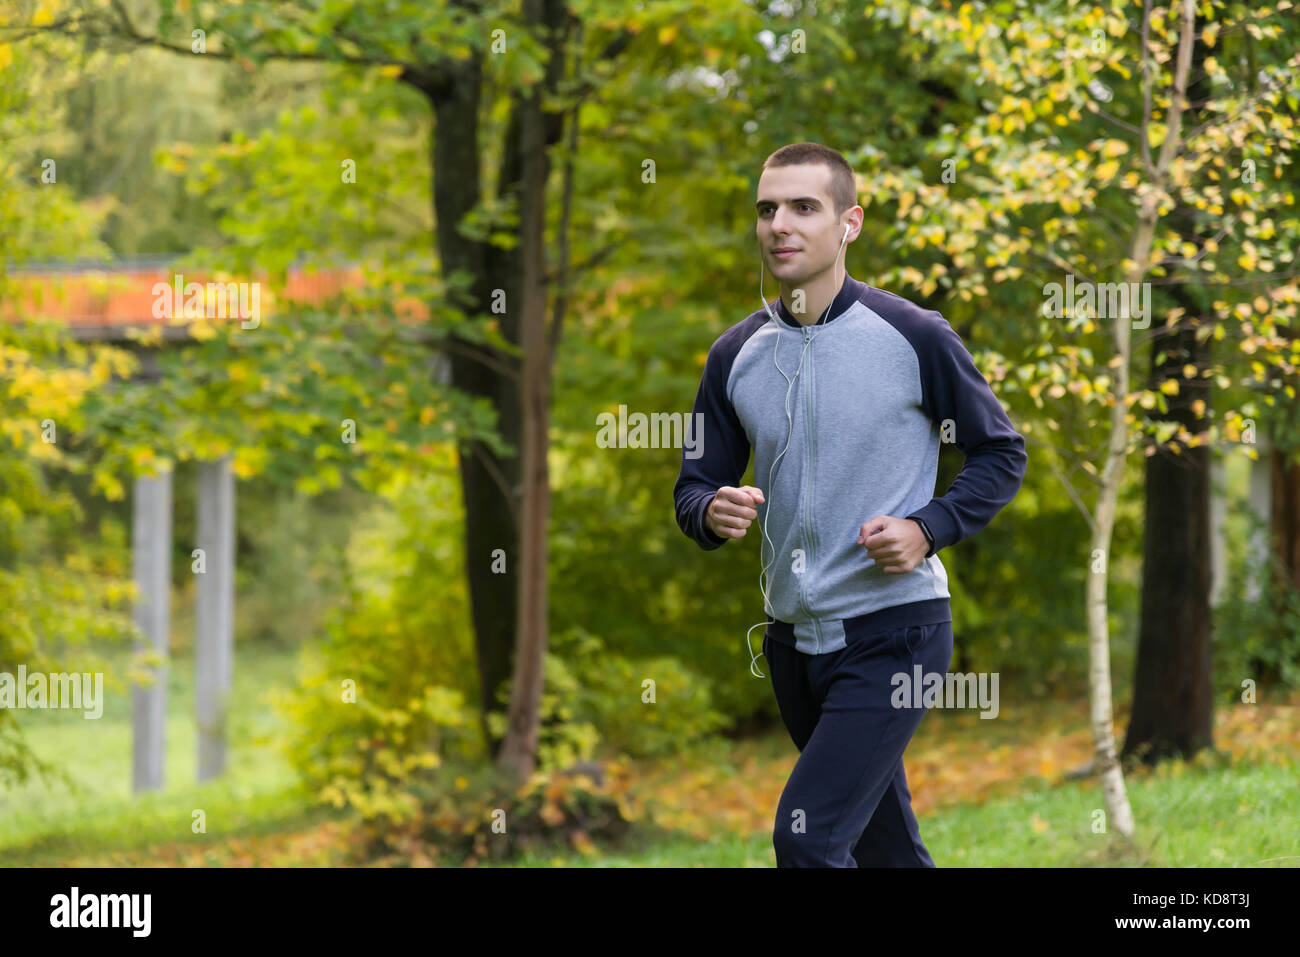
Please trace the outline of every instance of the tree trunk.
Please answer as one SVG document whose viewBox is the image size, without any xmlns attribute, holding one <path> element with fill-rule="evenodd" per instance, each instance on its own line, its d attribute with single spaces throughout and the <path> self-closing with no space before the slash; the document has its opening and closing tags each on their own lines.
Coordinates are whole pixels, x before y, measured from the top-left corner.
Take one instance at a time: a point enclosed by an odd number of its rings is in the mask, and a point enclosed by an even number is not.
<svg viewBox="0 0 1300 957">
<path fill-rule="evenodd" d="M 1191 448 L 1182 445 L 1177 453 L 1163 445 L 1146 459 L 1143 579 L 1140 620 L 1131 717 L 1122 754 L 1151 764 L 1175 755 L 1189 757 L 1212 744 L 1212 650 L 1210 482 L 1212 449 L 1204 445 Z M 1168 287 L 1184 314 L 1173 328 L 1153 324 L 1150 388 L 1157 389 L 1167 378 L 1179 381 L 1179 393 L 1168 397 L 1167 421 L 1178 422 L 1194 436 L 1208 429 L 1208 423 L 1191 409 L 1201 399 L 1207 412 L 1211 398 L 1210 380 L 1198 376 L 1209 364 L 1213 338 L 1195 336 L 1203 317 L 1201 304 L 1185 285 Z M 1209 82 L 1201 70 L 1208 48 L 1197 38 L 1192 51 L 1192 75 L 1199 78 L 1189 86 L 1188 122 L 1194 126 L 1201 120 L 1199 104 L 1210 96 Z M 1191 209 L 1179 208 L 1169 217 L 1184 240 L 1200 246 L 1205 238 L 1196 233 Z M 1183 368 L 1189 364 L 1197 369 L 1197 377 L 1184 379 Z"/>
<path fill-rule="evenodd" d="M 1210 446 L 1203 445 L 1176 453 L 1162 445 L 1146 460 L 1145 531 L 1141 613 L 1131 717 L 1122 754 L 1152 763 L 1177 754 L 1188 757 L 1212 744 L 1212 723 L 1210 515 Z M 1180 422 L 1194 436 L 1207 425 L 1190 407 L 1198 399 L 1210 401 L 1209 379 L 1182 379 L 1183 365 L 1208 368 L 1211 340 L 1197 341 L 1196 322 L 1185 319 L 1171 331 L 1160 331 L 1153 343 L 1151 388 L 1168 378 L 1180 379 L 1180 393 L 1169 397 L 1169 420 Z M 1158 365 L 1154 358 L 1163 351 L 1166 358 Z"/>
<path fill-rule="evenodd" d="M 546 189 L 550 164 L 547 148 L 562 132 L 543 108 L 542 96 L 555 90 L 564 71 L 562 28 L 567 11 L 562 0 L 524 0 L 525 19 L 530 29 L 546 30 L 545 43 L 550 52 L 544 78 L 517 100 L 519 121 L 519 157 L 523 173 L 519 198 L 519 223 L 522 258 L 521 335 L 523 350 L 523 502 L 519 561 L 517 567 L 519 595 L 517 637 L 506 734 L 498 754 L 497 768 L 519 780 L 528 778 L 536 768 L 539 737 L 540 710 L 548 632 L 547 570 L 550 499 L 547 455 L 549 446 L 549 380 L 550 372 L 545 245 Z"/>
<path fill-rule="evenodd" d="M 435 114 L 432 150 L 436 239 L 443 277 L 450 278 L 459 270 L 471 278 L 458 303 L 467 315 L 489 314 L 497 289 L 504 293 L 506 312 L 496 316 L 503 339 L 522 346 L 530 296 L 524 275 L 529 248 L 545 246 L 544 227 L 523 220 L 529 202 L 541 202 L 544 215 L 547 169 L 529 170 L 526 164 L 538 152 L 558 141 L 563 129 L 563 117 L 531 107 L 541 115 L 541 135 L 533 153 L 523 147 L 526 100 L 516 95 L 502 146 L 497 181 L 497 199 L 518 202 L 520 240 L 512 250 L 468 239 L 459 232 L 460 221 L 482 201 L 480 136 L 481 62 L 473 56 L 450 69 L 402 77 L 430 98 Z M 503 741 L 488 728 L 487 713 L 497 707 L 499 692 L 512 675 L 518 632 L 524 556 L 521 521 L 536 498 L 526 505 L 523 476 L 527 441 L 521 385 L 525 376 L 522 359 L 488 346 L 456 337 L 447 349 L 453 388 L 487 400 L 497 412 L 497 431 L 515 453 L 501 458 L 482 442 L 466 442 L 460 450 L 459 465 L 465 513 L 466 566 L 480 686 L 480 722 L 489 753 L 497 753 Z M 551 91 L 563 59 L 557 53 L 544 81 Z M 543 322 L 546 293 L 544 273 L 538 272 L 533 296 L 541 296 Z M 565 8 L 547 3 L 547 23 L 560 23 Z M 550 398 L 544 391 L 539 395 L 546 408 L 528 427 L 546 422 Z M 493 570 L 498 548 L 505 554 L 505 575 Z M 539 401 L 536 389 L 529 401 Z"/>
<path fill-rule="evenodd" d="M 1109 629 L 1107 593 L 1111 539 L 1120 487 L 1122 483 L 1129 434 L 1126 420 L 1131 352 L 1131 318 L 1124 316 L 1114 317 L 1115 358 L 1108 449 L 1101 475 L 1101 487 L 1091 535 L 1090 573 L 1085 580 L 1090 660 L 1090 710 L 1096 770 L 1100 774 L 1108 820 L 1121 834 L 1131 838 L 1135 829 L 1122 771 L 1115 753 L 1109 653 Z M 1152 174 L 1155 186 L 1164 187 L 1172 159 L 1181 142 L 1181 127 L 1194 39 L 1195 15 L 1193 0 L 1182 0 L 1179 16 L 1180 35 L 1170 108 L 1166 116 L 1167 128 Z M 1136 228 L 1127 259 L 1130 264 L 1123 280 L 1138 284 L 1146 278 L 1158 216 L 1158 191 L 1154 188 L 1143 194 Z M 1150 10 L 1144 9 L 1141 56 L 1145 63 L 1151 52 L 1146 46 Z M 1144 115 L 1139 138 L 1149 143 L 1149 114 Z M 1143 71 L 1144 92 L 1149 79 L 1145 67 Z"/>
<path fill-rule="evenodd" d="M 509 677 L 516 624 L 517 595 L 514 575 L 493 572 L 494 550 L 504 550 L 507 572 L 513 571 L 517 560 L 520 466 L 519 456 L 499 457 L 482 442 L 471 441 L 459 448 L 459 466 L 465 515 L 465 560 L 480 686 L 480 726 L 491 753 L 496 743 L 486 723 L 486 713 L 494 706 L 497 690 Z M 473 279 L 457 304 L 469 315 L 488 313 L 494 288 L 505 289 L 507 303 L 515 300 L 516 254 L 466 238 L 458 230 L 463 219 L 481 200 L 479 117 L 482 77 L 480 61 L 473 57 L 436 79 L 415 78 L 411 82 L 431 99 L 434 112 L 432 168 L 436 237 L 442 274 L 448 278 L 462 270 Z M 518 451 L 522 429 L 518 388 L 519 360 L 492 347 L 457 339 L 448 353 L 453 388 L 488 400 L 498 413 L 497 428 L 503 440 Z M 518 342 L 517 322 L 509 308 L 499 319 L 504 339 Z"/>
</svg>

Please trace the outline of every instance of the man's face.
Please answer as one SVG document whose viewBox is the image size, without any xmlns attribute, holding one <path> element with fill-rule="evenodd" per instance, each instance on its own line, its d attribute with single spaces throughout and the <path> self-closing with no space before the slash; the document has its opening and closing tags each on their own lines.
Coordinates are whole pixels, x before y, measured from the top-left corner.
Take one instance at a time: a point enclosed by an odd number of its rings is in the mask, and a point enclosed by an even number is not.
<svg viewBox="0 0 1300 957">
<path fill-rule="evenodd" d="M 766 168 L 760 177 L 757 189 L 757 216 L 756 233 L 766 268 L 780 281 L 796 288 L 834 269 L 847 220 L 837 216 L 828 190 L 831 170 L 822 163 Z M 783 247 L 795 250 L 787 255 L 777 252 Z"/>
</svg>

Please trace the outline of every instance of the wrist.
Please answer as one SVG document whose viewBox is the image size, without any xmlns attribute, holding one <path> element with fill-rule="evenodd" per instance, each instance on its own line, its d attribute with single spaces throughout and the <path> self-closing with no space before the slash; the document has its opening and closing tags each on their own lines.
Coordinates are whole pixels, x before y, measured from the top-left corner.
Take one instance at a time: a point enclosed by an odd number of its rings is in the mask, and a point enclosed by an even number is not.
<svg viewBox="0 0 1300 957">
<path fill-rule="evenodd" d="M 922 519 L 911 517 L 910 520 L 916 523 L 920 528 L 927 544 L 927 550 L 924 557 L 929 559 L 935 552 L 935 542 L 934 537 L 925 523 Z"/>
</svg>

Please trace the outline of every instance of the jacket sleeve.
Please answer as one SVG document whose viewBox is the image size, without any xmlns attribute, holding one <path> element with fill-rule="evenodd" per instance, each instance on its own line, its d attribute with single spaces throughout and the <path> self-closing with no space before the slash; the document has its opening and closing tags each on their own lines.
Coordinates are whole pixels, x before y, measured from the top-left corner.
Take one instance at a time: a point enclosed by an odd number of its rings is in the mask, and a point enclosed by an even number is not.
<svg viewBox="0 0 1300 957">
<path fill-rule="evenodd" d="M 730 352 L 734 362 L 734 350 L 721 348 L 719 339 L 709 351 L 692 413 L 685 432 L 690 441 L 684 442 L 681 470 L 674 487 L 676 520 L 682 531 L 706 550 L 716 549 L 731 539 L 714 534 L 704 523 L 705 511 L 722 486 L 739 486 L 749 462 L 750 448 L 747 436 L 725 391 L 731 364 L 723 355 Z"/>
<path fill-rule="evenodd" d="M 923 519 L 935 540 L 932 554 L 980 531 L 1019 492 L 1027 466 L 1024 437 L 1016 432 L 1000 403 L 958 335 L 940 314 L 930 311 L 935 321 L 925 323 L 925 333 L 919 338 L 917 351 L 921 369 L 923 407 L 942 433 L 947 422 L 955 444 L 966 458 L 960 471 L 945 494 L 905 517 Z"/>
</svg>

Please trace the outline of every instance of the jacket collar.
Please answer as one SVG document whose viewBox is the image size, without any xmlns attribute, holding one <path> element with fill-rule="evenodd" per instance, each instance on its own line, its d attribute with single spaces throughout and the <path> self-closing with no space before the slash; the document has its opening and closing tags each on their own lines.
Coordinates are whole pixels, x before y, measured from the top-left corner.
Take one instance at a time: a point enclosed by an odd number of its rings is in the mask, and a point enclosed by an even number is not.
<svg viewBox="0 0 1300 957">
<path fill-rule="evenodd" d="M 824 322 L 819 317 L 818 324 L 828 324 L 836 319 L 854 302 L 858 299 L 867 286 L 846 273 L 840 289 L 833 301 Z M 784 324 L 797 329 L 803 327 L 787 309 L 783 299 L 778 295 L 776 302 L 776 312 Z"/>
</svg>

